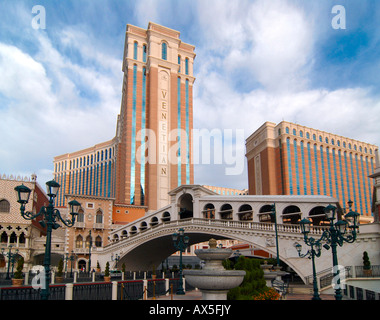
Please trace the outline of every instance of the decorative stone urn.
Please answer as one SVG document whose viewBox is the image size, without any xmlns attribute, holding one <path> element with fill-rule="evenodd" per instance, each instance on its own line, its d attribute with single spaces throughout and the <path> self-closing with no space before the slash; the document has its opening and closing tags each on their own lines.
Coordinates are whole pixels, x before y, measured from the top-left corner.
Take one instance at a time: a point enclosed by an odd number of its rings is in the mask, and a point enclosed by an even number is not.
<svg viewBox="0 0 380 320">
<path fill-rule="evenodd" d="M 229 290 L 238 286 L 242 283 L 246 272 L 242 270 L 225 270 L 222 264 L 223 260 L 231 256 L 232 252 L 232 249 L 226 249 L 216 248 L 216 239 L 210 239 L 209 244 L 209 249 L 199 249 L 195 250 L 195 253 L 200 259 L 206 261 L 202 270 L 184 270 L 184 274 L 187 282 L 201 291 L 203 300 L 227 300 L 227 293 Z"/>
</svg>

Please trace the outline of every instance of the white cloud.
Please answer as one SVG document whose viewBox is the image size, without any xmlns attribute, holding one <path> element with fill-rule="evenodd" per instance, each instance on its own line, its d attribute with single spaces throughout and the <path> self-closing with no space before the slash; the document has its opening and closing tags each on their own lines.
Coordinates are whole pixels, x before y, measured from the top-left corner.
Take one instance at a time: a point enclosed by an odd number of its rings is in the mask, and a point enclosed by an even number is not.
<svg viewBox="0 0 380 320">
<path fill-rule="evenodd" d="M 91 47 L 89 38 L 79 31 L 77 36 L 74 29 L 62 32 L 64 44 L 80 53 L 80 59 L 91 62 L 78 64 L 70 55 L 66 55 L 56 49 L 57 43 L 53 43 L 46 33 L 35 33 L 35 40 L 38 50 L 33 56 L 12 45 L 0 43 L 0 67 L 2 74 L 0 81 L 0 95 L 7 104 L 0 106 L 0 118 L 7 120 L 0 128 L 1 172 L 17 174 L 11 171 L 16 167 L 20 171 L 30 170 L 30 173 L 35 172 L 46 180 L 52 168 L 53 157 L 63 153 L 75 151 L 112 138 L 115 133 L 116 121 L 120 106 L 121 87 L 122 83 L 121 61 L 102 52 L 95 44 Z"/>
<path fill-rule="evenodd" d="M 303 11 L 283 1 L 262 1 L 224 1 L 222 5 L 218 2 L 217 10 L 208 2 L 203 1 L 199 3 L 199 18 L 201 25 L 201 29 L 208 30 L 205 39 L 208 44 L 201 48 L 201 55 L 207 57 L 215 55 L 220 58 L 210 65 L 225 70 L 225 76 L 236 70 L 241 73 L 240 77 L 246 77 L 246 81 L 250 82 L 249 78 L 252 77 L 264 87 L 272 91 L 293 91 L 307 86 L 307 75 L 312 64 L 313 41 L 312 32 L 312 24 L 306 16 Z"/>
</svg>

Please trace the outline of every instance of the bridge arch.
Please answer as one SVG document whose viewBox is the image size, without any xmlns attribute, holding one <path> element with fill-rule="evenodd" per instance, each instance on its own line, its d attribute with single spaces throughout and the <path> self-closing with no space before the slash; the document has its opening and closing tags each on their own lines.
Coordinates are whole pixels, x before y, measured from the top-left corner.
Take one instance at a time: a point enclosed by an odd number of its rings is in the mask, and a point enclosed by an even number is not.
<svg viewBox="0 0 380 320">
<path fill-rule="evenodd" d="M 237 232 L 231 232 L 226 224 L 233 224 L 233 221 L 224 221 L 222 225 L 218 221 L 207 219 L 198 219 L 205 221 L 215 221 L 216 225 L 203 225 L 203 221 L 201 226 L 195 226 L 188 223 L 191 219 L 187 219 L 183 224 L 180 220 L 168 225 L 160 226 L 153 229 L 149 233 L 143 233 L 138 236 L 125 240 L 125 245 L 122 245 L 122 241 L 117 243 L 118 248 L 112 252 L 118 252 L 120 256 L 118 266 L 125 264 L 126 270 L 150 270 L 153 266 L 158 267 L 165 258 L 173 254 L 178 250 L 173 246 L 172 234 L 180 228 L 184 229 L 186 234 L 190 239 L 189 244 L 192 245 L 203 242 L 207 242 L 211 238 L 218 240 L 237 240 L 251 245 L 258 249 L 263 250 L 273 255 L 276 255 L 276 248 L 270 239 L 273 240 L 274 230 L 270 230 L 265 226 L 267 236 Z M 285 262 L 298 273 L 299 269 L 292 259 L 287 258 L 286 250 L 280 250 L 280 259 Z M 298 241 L 301 241 L 302 234 L 300 234 Z M 246 224 L 250 222 L 241 222 Z M 294 242 L 294 238 L 290 241 Z"/>
</svg>

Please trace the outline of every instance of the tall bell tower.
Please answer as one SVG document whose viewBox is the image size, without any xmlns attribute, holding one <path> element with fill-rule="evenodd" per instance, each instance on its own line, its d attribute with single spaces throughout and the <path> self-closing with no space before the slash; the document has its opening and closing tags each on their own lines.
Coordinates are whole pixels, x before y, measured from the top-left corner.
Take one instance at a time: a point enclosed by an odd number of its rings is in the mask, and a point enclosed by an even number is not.
<svg viewBox="0 0 380 320">
<path fill-rule="evenodd" d="M 194 46 L 181 42 L 179 32 L 150 22 L 147 30 L 127 24 L 124 52 L 123 67 L 124 74 L 122 94 L 121 111 L 119 116 L 117 134 L 118 138 L 116 168 L 116 203 L 139 206 L 147 206 L 149 211 L 158 209 L 169 204 L 169 191 L 183 184 L 193 184 L 194 174 L 192 160 L 193 96 L 193 86 L 195 79 L 193 75 L 193 64 L 195 57 Z"/>
</svg>

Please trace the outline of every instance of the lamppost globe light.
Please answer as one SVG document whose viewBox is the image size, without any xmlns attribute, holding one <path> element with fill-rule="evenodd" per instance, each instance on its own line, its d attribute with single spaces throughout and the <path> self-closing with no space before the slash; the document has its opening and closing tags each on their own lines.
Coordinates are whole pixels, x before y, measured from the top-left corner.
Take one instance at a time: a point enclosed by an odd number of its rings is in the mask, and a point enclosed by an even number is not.
<svg viewBox="0 0 380 320">
<path fill-rule="evenodd" d="M 73 200 L 68 203 L 70 207 L 70 214 L 73 215 L 79 214 L 78 213 L 80 209 L 81 205 L 78 201 L 74 200 Z"/>
<path fill-rule="evenodd" d="M 330 204 L 324 209 L 327 219 L 328 218 L 330 220 L 334 220 L 335 218 L 335 213 L 337 208 L 334 206 Z"/>
<path fill-rule="evenodd" d="M 58 193 L 60 186 L 56 181 L 52 180 L 51 180 L 47 182 L 46 181 L 46 185 L 47 195 L 52 198 L 56 197 Z"/>
<path fill-rule="evenodd" d="M 303 219 L 298 223 L 300 223 L 301 231 L 304 235 L 307 235 L 310 231 L 310 229 L 311 221 L 305 218 Z"/>
<path fill-rule="evenodd" d="M 31 192 L 31 189 L 30 189 L 26 186 L 22 184 L 23 185 L 17 186 L 14 189 L 16 193 L 17 201 L 17 202 L 21 204 L 25 204 L 28 203 Z"/>
<path fill-rule="evenodd" d="M 348 223 L 350 228 L 357 228 L 358 226 L 358 219 L 360 215 L 356 212 L 350 210 L 345 216 L 345 218 Z"/>
<path fill-rule="evenodd" d="M 294 243 L 296 244 L 294 245 L 298 253 L 300 253 L 302 249 L 302 245 L 298 243 Z"/>
<path fill-rule="evenodd" d="M 335 225 L 336 230 L 342 235 L 344 235 L 346 233 L 347 223 L 348 225 L 347 221 L 340 220 L 336 222 Z"/>
<path fill-rule="evenodd" d="M 178 239 L 178 233 L 174 233 L 173 232 L 172 237 L 173 242 L 176 242 Z"/>
<path fill-rule="evenodd" d="M 189 237 L 187 236 L 185 236 L 184 238 L 184 242 L 187 246 L 189 242 Z"/>
</svg>

